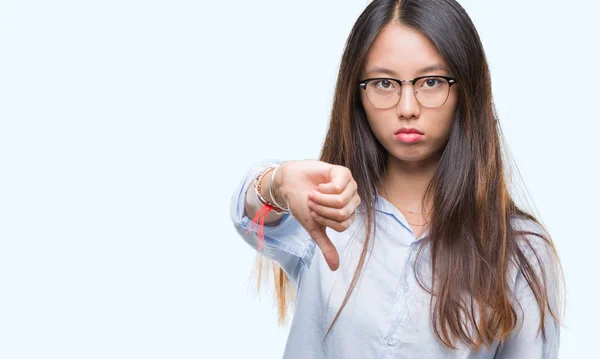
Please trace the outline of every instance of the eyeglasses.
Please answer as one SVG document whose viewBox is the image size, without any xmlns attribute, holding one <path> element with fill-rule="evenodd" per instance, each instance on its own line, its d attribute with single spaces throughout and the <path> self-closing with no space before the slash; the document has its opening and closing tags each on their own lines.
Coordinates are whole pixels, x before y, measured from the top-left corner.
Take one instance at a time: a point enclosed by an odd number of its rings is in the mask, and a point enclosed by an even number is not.
<svg viewBox="0 0 600 359">
<path fill-rule="evenodd" d="M 450 87 L 456 83 L 455 78 L 444 76 L 422 76 L 409 80 L 401 80 L 390 78 L 371 78 L 360 81 L 358 86 L 366 91 L 366 95 L 369 102 L 375 107 L 379 109 L 387 109 L 395 106 L 399 101 L 401 97 L 403 85 L 409 83 L 413 85 L 415 96 L 417 100 L 423 107 L 432 108 L 441 106 L 447 101 L 450 91 Z"/>
</svg>

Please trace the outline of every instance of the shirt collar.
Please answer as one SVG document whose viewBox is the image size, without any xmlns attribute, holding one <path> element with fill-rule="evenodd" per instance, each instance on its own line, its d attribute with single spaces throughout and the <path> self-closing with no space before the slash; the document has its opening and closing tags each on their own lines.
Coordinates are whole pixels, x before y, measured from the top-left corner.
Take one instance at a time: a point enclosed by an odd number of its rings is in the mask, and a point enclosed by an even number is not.
<svg viewBox="0 0 600 359">
<path fill-rule="evenodd" d="M 376 199 L 374 207 L 376 211 L 384 214 L 393 218 L 404 227 L 414 235 L 412 229 L 407 220 L 397 207 L 396 207 L 391 203 L 379 194 L 378 190 L 376 193 Z M 424 232 L 418 240 L 419 241 L 427 235 L 429 231 Z"/>
</svg>

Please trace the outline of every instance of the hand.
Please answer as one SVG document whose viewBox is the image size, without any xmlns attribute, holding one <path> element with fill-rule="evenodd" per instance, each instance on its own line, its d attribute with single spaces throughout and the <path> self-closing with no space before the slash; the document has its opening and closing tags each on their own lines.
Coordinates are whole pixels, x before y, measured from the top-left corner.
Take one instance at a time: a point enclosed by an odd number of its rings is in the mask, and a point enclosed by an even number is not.
<svg viewBox="0 0 600 359">
<path fill-rule="evenodd" d="M 273 185 L 274 195 L 278 201 L 282 200 L 289 208 L 292 214 L 306 230 L 321 250 L 327 263 L 331 270 L 336 270 L 339 266 L 339 254 L 326 233 L 326 226 L 339 232 L 346 231 L 355 219 L 355 210 L 361 201 L 357 191 L 357 186 L 349 169 L 345 167 L 314 160 L 285 161 L 276 174 Z"/>
</svg>

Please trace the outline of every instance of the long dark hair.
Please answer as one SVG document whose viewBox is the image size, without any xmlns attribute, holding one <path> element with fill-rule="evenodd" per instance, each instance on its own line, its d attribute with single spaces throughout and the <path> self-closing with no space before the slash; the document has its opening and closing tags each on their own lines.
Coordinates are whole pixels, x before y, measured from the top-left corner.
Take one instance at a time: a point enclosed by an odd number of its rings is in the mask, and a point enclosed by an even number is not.
<svg viewBox="0 0 600 359">
<path fill-rule="evenodd" d="M 515 297 L 510 288 L 509 273 L 512 264 L 519 268 L 535 296 L 540 312 L 540 328 L 543 334 L 546 308 L 555 319 L 559 320 L 558 308 L 552 308 L 547 278 L 539 269 L 543 265 L 539 248 L 532 243 L 531 236 L 541 238 L 550 250 L 553 262 L 559 263 L 551 237 L 536 218 L 518 207 L 509 193 L 507 174 L 504 164 L 506 155 L 501 144 L 502 133 L 494 110 L 489 69 L 479 35 L 465 10 L 455 0 L 375 0 L 369 4 L 353 26 L 345 47 L 338 75 L 330 123 L 320 157 L 321 161 L 348 167 L 357 183 L 359 195 L 365 204 L 366 216 L 362 216 L 366 230 L 366 238 L 361 256 L 347 294 L 329 329 L 333 327 L 354 289 L 364 266 L 371 232 L 375 227 L 374 205 L 377 191 L 387 167 L 388 154 L 370 129 L 357 86 L 370 47 L 384 27 L 391 24 L 402 24 L 420 32 L 434 44 L 458 83 L 459 99 L 449 137 L 442 154 L 434 176 L 427 189 L 424 200 L 433 204 L 430 221 L 430 230 L 418 253 L 427 248 L 430 258 L 433 282 L 428 287 L 417 272 L 417 279 L 423 288 L 431 293 L 432 322 L 436 338 L 447 347 L 456 348 L 457 340 L 476 350 L 482 345 L 490 346 L 496 340 L 503 341 L 517 325 L 518 315 L 510 301 Z M 520 218 L 537 225 L 542 231 L 521 230 L 514 225 L 513 218 Z M 288 281 L 277 276 L 277 292 L 284 295 Z M 279 297 L 280 316 L 284 314 L 285 298 Z"/>
</svg>

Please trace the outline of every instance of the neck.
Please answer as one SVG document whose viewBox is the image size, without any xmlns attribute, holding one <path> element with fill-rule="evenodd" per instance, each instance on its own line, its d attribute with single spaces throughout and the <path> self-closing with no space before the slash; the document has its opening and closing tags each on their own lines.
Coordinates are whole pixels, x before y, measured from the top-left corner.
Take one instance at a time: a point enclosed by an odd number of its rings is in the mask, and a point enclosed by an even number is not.
<svg viewBox="0 0 600 359">
<path fill-rule="evenodd" d="M 420 212 L 430 212 L 431 203 L 425 204 L 423 201 L 425 192 L 436 171 L 439 157 L 429 159 L 422 161 L 403 161 L 390 156 L 388 160 L 388 165 L 382 181 L 380 192 L 383 197 L 395 206 L 405 211 Z"/>
</svg>

